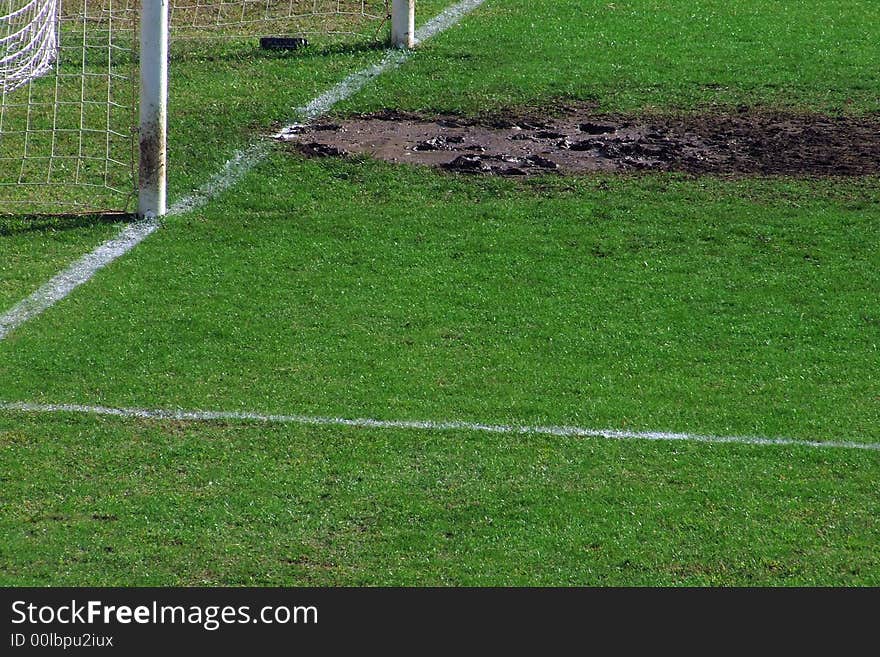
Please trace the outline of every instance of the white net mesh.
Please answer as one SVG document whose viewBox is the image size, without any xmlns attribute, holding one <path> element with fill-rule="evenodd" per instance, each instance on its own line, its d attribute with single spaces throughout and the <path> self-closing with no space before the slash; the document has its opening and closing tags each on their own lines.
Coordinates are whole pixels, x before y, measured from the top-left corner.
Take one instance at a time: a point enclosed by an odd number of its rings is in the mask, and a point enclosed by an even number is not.
<svg viewBox="0 0 880 657">
<path fill-rule="evenodd" d="M 0 213 L 80 212 L 130 210 L 135 194 L 137 163 L 135 148 L 137 103 L 139 0 L 0 0 Z M 308 36 L 314 43 L 380 39 L 389 14 L 389 0 L 171 0 L 169 10 L 173 55 L 186 58 L 187 48 L 174 48 L 174 43 L 199 43 L 199 49 L 210 48 L 219 39 L 249 38 L 256 46 L 258 36 Z"/>
<path fill-rule="evenodd" d="M 56 0 L 0 0 L 0 34 L 4 34 L 4 62 L 0 109 L 0 212 L 125 209 L 133 189 L 133 147 L 135 59 L 133 49 L 137 13 L 120 3 L 98 0 L 60 3 Z M 33 20 L 26 26 L 23 21 L 29 14 Z"/>
<path fill-rule="evenodd" d="M 57 56 L 57 4 L 51 0 L 31 0 L 18 8 L 7 0 L 2 25 L 4 29 L 0 37 L 0 77 L 3 92 L 9 92 L 33 79 L 46 73 L 51 67 Z"/>
</svg>

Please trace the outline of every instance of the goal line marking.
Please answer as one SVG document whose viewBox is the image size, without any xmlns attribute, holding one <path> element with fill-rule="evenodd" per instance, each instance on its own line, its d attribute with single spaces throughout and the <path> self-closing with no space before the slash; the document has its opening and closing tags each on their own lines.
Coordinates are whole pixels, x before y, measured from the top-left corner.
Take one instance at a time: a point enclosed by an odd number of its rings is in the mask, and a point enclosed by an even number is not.
<svg viewBox="0 0 880 657">
<path fill-rule="evenodd" d="M 680 442 L 761 446 L 773 446 L 880 451 L 880 443 L 835 440 L 821 441 L 751 436 L 727 436 L 655 431 L 632 431 L 609 429 L 597 429 L 573 426 L 497 424 L 456 421 L 382 420 L 367 418 L 348 418 L 291 414 L 265 414 L 249 412 L 152 409 L 98 406 L 75 404 L 41 404 L 22 402 L 0 402 L 0 411 L 9 411 L 31 413 L 73 413 L 134 419 L 204 422 L 233 421 L 269 424 L 348 427 L 367 429 L 397 429 L 419 431 L 464 431 L 500 434 L 590 438 L 612 440 Z"/>
<path fill-rule="evenodd" d="M 103 243 L 56 275 L 28 296 L 0 315 L 0 341 L 19 328 L 71 294 L 76 288 L 87 282 L 101 269 L 131 251 L 160 227 L 160 222 L 154 219 L 145 219 L 126 226 L 113 238 Z M 169 208 L 167 215 L 178 215 L 197 209 L 236 184 L 257 165 L 264 161 L 271 151 L 271 143 L 260 141 L 241 151 L 236 151 L 219 172 L 190 195 L 179 200 Z M 334 105 L 353 96 L 372 80 L 383 73 L 397 68 L 411 56 L 411 51 L 395 48 L 388 51 L 379 63 L 352 74 L 295 112 L 297 119 L 310 121 L 329 111 Z M 431 19 L 415 32 L 416 41 L 424 41 L 453 26 L 469 13 L 481 5 L 486 0 L 462 0 Z"/>
</svg>

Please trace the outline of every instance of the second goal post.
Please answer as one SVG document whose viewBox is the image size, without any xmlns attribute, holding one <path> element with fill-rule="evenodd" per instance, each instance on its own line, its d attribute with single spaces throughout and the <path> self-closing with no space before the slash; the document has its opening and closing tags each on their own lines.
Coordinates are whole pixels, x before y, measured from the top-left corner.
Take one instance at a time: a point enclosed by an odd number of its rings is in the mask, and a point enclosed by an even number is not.
<svg viewBox="0 0 880 657">
<path fill-rule="evenodd" d="M 140 81 L 138 199 L 138 216 L 145 218 L 159 217 L 166 213 L 168 56 L 170 20 L 170 0 L 144 0 L 141 10 L 140 49 L 141 56 Z M 386 0 L 386 15 L 390 14 L 390 35 L 391 45 L 404 48 L 414 48 L 415 0 L 392 0 L 389 8 Z M 241 0 L 241 23 L 246 23 L 248 4 L 255 10 L 265 5 L 267 9 L 272 2 Z M 177 0 L 176 10 L 180 13 L 201 9 L 202 3 L 188 6 L 186 0 Z M 222 6 L 236 3 L 224 2 L 216 14 L 217 22 L 235 23 L 235 15 L 222 16 Z M 361 0 L 359 9 L 361 14 L 367 15 L 367 2 Z M 258 13 L 250 15 L 250 20 L 258 20 Z M 343 4 L 337 1 L 337 8 Z"/>
</svg>

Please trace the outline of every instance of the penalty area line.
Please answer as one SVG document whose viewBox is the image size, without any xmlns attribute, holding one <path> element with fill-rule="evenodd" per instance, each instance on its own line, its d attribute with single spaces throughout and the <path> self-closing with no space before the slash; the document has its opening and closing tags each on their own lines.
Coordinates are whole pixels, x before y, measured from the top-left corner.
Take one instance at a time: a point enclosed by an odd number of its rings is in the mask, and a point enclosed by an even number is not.
<svg viewBox="0 0 880 657">
<path fill-rule="evenodd" d="M 131 251 L 161 226 L 157 219 L 145 219 L 126 226 L 114 237 L 95 248 L 42 285 L 30 295 L 0 314 L 0 341 L 19 328 L 71 294 L 78 287 L 91 280 L 98 271 Z M 179 200 L 168 209 L 168 216 L 179 215 L 197 209 L 235 185 L 248 173 L 267 158 L 272 149 L 269 143 L 260 141 L 243 150 L 236 151 L 219 172 L 190 195 Z M 411 51 L 395 48 L 388 51 L 379 63 L 352 74 L 306 105 L 294 111 L 299 120 L 311 121 L 330 110 L 334 105 L 353 96 L 372 80 L 383 73 L 397 68 L 411 56 Z M 462 0 L 431 19 L 415 32 L 416 41 L 424 41 L 453 26 L 487 0 Z M 298 124 L 291 124 L 276 135 L 275 139 L 281 139 Z"/>
<path fill-rule="evenodd" d="M 753 446 L 771 446 L 880 451 L 880 443 L 835 440 L 821 441 L 751 436 L 728 436 L 656 431 L 630 431 L 610 429 L 598 429 L 573 426 L 497 424 L 449 420 L 383 420 L 368 418 L 349 418 L 292 414 L 264 414 L 252 412 L 154 409 L 114 407 L 74 404 L 42 404 L 23 402 L 0 402 L 0 411 L 30 413 L 67 413 L 149 420 L 168 420 L 198 422 L 245 422 L 269 424 L 344 427 L 366 429 L 393 429 L 436 432 L 463 431 L 499 434 L 549 436 L 612 440 L 703 443 L 710 444 L 733 444 Z"/>
</svg>

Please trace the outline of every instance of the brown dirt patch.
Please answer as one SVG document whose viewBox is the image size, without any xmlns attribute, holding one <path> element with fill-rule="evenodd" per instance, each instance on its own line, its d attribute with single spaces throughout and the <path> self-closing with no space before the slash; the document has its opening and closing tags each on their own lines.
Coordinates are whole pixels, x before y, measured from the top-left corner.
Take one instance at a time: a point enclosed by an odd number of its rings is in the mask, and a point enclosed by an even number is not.
<svg viewBox="0 0 880 657">
<path fill-rule="evenodd" d="M 846 117 L 789 114 L 744 110 L 737 113 L 688 116 L 636 116 L 600 115 L 579 108 L 557 118 L 500 118 L 471 120 L 448 116 L 424 116 L 387 111 L 369 115 L 360 115 L 338 122 L 323 120 L 307 126 L 296 126 L 277 137 L 290 142 L 303 154 L 316 157 L 364 154 L 392 162 L 428 165 L 462 173 L 525 176 L 553 171 L 569 173 L 651 170 L 718 175 L 859 176 L 880 174 L 880 116 Z"/>
</svg>

